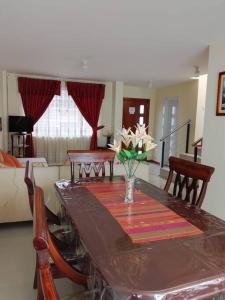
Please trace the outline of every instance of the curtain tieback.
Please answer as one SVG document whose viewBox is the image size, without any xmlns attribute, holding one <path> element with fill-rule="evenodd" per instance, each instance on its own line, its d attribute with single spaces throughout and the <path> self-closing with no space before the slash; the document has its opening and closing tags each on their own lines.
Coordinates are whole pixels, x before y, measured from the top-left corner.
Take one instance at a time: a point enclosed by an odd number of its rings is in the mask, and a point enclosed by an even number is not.
<svg viewBox="0 0 225 300">
<path fill-rule="evenodd" d="M 92 127 L 93 132 L 96 132 L 101 129 L 104 128 L 104 125 L 100 125 L 102 126 Z"/>
</svg>

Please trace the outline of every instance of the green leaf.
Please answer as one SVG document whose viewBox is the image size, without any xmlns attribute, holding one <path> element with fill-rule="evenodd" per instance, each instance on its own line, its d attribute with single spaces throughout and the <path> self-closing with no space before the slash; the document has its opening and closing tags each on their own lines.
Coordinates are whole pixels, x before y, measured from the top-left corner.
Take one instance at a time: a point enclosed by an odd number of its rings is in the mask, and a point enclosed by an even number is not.
<svg viewBox="0 0 225 300">
<path fill-rule="evenodd" d="M 125 149 L 123 149 L 123 151 L 128 159 L 132 159 L 132 154 L 130 153 L 131 152 Z"/>
<path fill-rule="evenodd" d="M 140 153 L 138 154 L 137 157 L 138 160 L 144 160 L 147 156 L 147 152 L 145 151 L 146 152 Z"/>
<path fill-rule="evenodd" d="M 117 154 L 117 159 L 122 163 L 126 162 L 125 161 L 125 159 L 122 154 L 121 151 Z"/>
</svg>

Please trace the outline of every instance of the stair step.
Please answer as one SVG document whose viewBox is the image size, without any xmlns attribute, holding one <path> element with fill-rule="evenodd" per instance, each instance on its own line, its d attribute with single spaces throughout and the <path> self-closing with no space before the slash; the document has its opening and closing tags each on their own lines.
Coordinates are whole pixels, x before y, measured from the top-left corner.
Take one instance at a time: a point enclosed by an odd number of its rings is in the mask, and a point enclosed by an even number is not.
<svg viewBox="0 0 225 300">
<path fill-rule="evenodd" d="M 168 167 L 164 166 L 166 167 L 160 168 L 160 177 L 165 178 L 163 179 L 167 179 L 169 172 L 169 167 Z"/>
<path fill-rule="evenodd" d="M 190 161 L 194 161 L 194 154 L 188 153 L 181 153 L 180 156 L 180 158 L 185 159 Z M 200 163 L 201 161 L 201 157 L 199 154 L 197 157 L 197 162 Z"/>
</svg>

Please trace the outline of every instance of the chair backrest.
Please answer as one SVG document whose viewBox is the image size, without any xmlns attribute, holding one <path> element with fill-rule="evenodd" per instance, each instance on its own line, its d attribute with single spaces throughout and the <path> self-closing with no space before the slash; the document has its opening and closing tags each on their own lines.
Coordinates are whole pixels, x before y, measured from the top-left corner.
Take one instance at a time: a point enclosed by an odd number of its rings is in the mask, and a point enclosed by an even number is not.
<svg viewBox="0 0 225 300">
<path fill-rule="evenodd" d="M 33 213 L 33 203 L 35 182 L 34 178 L 33 169 L 32 163 L 29 162 L 29 159 L 26 163 L 25 171 L 25 175 L 24 180 L 27 186 L 29 201 L 30 208 L 32 215 Z"/>
<path fill-rule="evenodd" d="M 44 298 L 44 299 L 49 300 L 58 300 L 60 299 L 55 286 L 52 274 L 50 262 L 49 264 L 49 258 L 50 258 L 48 250 L 44 249 L 42 250 L 37 251 L 37 255 L 39 270 L 38 268 L 39 275 L 38 273 L 41 283 L 41 292 L 39 288 L 39 291 Z"/>
<path fill-rule="evenodd" d="M 113 176 L 113 165 L 115 156 L 115 152 L 114 152 L 110 150 L 89 151 L 83 150 L 68 150 L 67 152 L 70 160 L 71 170 L 71 180 L 74 181 L 74 172 L 75 164 L 79 164 L 79 178 L 85 177 L 89 177 L 93 175 L 97 177 L 101 176 L 105 177 L 105 162 L 109 162 L 110 170 L 110 178 L 114 177 Z"/>
<path fill-rule="evenodd" d="M 26 163 L 25 171 L 25 175 L 24 180 L 27 186 L 29 201 L 30 209 L 33 216 L 33 214 L 34 192 L 36 184 L 35 185 L 35 180 L 34 176 L 33 167 L 32 163 L 29 162 L 29 159 Z M 47 216 L 48 221 L 54 224 L 60 225 L 60 221 L 58 217 L 50 210 L 45 205 L 45 208 Z"/>
<path fill-rule="evenodd" d="M 203 202 L 205 195 L 208 183 L 214 171 L 213 167 L 208 166 L 197 163 L 171 156 L 169 159 L 169 170 L 170 168 L 169 175 L 164 189 L 167 193 L 169 191 L 171 184 L 175 176 L 173 191 L 172 195 L 186 201 L 199 208 L 200 208 Z"/>
<path fill-rule="evenodd" d="M 42 249 L 48 250 L 50 256 L 54 262 L 58 270 L 63 274 L 74 282 L 80 284 L 86 284 L 87 279 L 86 276 L 77 271 L 68 264 L 63 257 L 60 252 L 51 236 L 51 234 L 48 227 L 47 220 L 46 212 L 44 204 L 44 199 L 43 190 L 39 187 L 35 185 L 34 196 L 34 235 L 33 244 L 36 251 L 44 250 Z"/>
</svg>

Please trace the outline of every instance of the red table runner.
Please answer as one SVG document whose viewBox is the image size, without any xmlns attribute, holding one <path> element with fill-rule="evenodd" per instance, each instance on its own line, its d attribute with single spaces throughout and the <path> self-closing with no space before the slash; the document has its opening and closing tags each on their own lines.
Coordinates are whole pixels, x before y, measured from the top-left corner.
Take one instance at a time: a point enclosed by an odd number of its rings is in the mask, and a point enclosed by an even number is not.
<svg viewBox="0 0 225 300">
<path fill-rule="evenodd" d="M 135 243 L 142 243 L 166 239 L 191 236 L 197 235 L 202 233 L 202 231 L 177 214 L 172 210 L 162 204 L 153 198 L 137 190 L 134 193 L 134 203 L 130 204 L 124 203 L 125 191 L 125 183 L 116 183 L 112 184 L 108 183 L 94 183 L 96 184 L 91 184 L 86 187 L 102 204 L 112 215 L 131 239 Z"/>
</svg>

